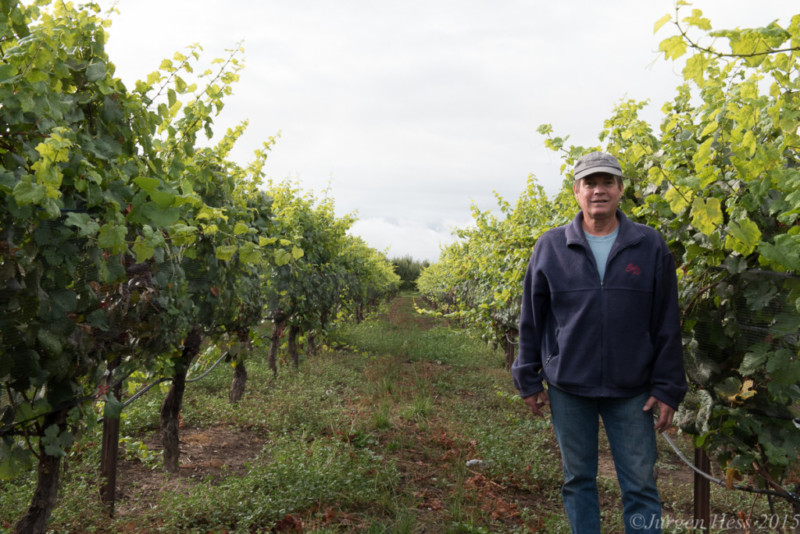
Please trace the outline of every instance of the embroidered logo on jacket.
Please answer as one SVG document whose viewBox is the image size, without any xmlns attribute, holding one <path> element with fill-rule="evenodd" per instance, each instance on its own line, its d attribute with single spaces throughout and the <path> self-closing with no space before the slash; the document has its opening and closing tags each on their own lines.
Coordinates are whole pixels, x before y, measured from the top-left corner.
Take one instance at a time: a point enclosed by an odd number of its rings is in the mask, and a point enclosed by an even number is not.
<svg viewBox="0 0 800 534">
<path fill-rule="evenodd" d="M 626 272 L 631 273 L 638 276 L 641 275 L 641 269 L 639 266 L 632 263 L 630 263 L 626 266 L 625 270 Z"/>
</svg>

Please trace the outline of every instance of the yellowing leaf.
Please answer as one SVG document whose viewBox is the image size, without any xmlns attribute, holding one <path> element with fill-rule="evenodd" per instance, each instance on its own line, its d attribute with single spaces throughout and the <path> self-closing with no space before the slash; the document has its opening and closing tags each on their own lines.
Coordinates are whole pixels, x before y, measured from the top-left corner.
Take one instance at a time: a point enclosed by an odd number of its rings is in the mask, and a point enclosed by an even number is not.
<svg viewBox="0 0 800 534">
<path fill-rule="evenodd" d="M 291 255 L 283 249 L 277 249 L 274 254 L 274 259 L 277 266 L 282 266 L 288 264 L 291 260 Z"/>
<path fill-rule="evenodd" d="M 240 235 L 249 233 L 250 229 L 246 224 L 240 221 L 238 222 L 237 222 L 234 228 L 234 235 Z"/>
<path fill-rule="evenodd" d="M 706 235 L 711 235 L 723 222 L 723 216 L 720 199 L 716 198 L 711 198 L 704 200 L 701 198 L 695 198 L 692 207 L 692 225 Z"/>
<path fill-rule="evenodd" d="M 739 477 L 737 470 L 734 468 L 726 468 L 726 488 L 730 490 L 734 489 L 735 483 L 735 479 Z"/>
<path fill-rule="evenodd" d="M 692 157 L 696 172 L 700 172 L 705 166 L 710 164 L 712 159 L 713 151 L 712 145 L 714 141 L 713 137 L 709 137 L 698 147 L 695 153 Z"/>
<path fill-rule="evenodd" d="M 671 211 L 676 215 L 681 215 L 689 204 L 687 197 L 676 187 L 671 187 L 664 195 L 670 206 Z"/>
<path fill-rule="evenodd" d="M 755 136 L 752 130 L 748 130 L 745 134 L 740 145 L 744 148 L 748 150 L 748 157 L 752 157 L 756 150 L 757 146 Z"/>
<path fill-rule="evenodd" d="M 688 59 L 687 60 L 683 72 L 684 79 L 693 81 L 701 88 L 705 86 L 705 76 L 707 68 L 710 62 L 708 57 L 702 53 L 697 53 Z"/>
<path fill-rule="evenodd" d="M 196 220 L 209 219 L 220 219 L 226 222 L 228 218 L 221 209 L 208 206 L 203 206 L 198 212 L 195 218 Z"/>
<path fill-rule="evenodd" d="M 174 244 L 178 246 L 193 244 L 196 240 L 197 227 L 187 225 L 184 223 L 176 223 L 171 226 L 169 230 L 170 237 L 172 238 Z M 188 249 L 186 253 L 194 251 L 192 249 Z"/>
<path fill-rule="evenodd" d="M 756 391 L 753 389 L 754 383 L 752 379 L 748 379 L 744 381 L 741 392 L 740 391 L 739 397 L 743 400 L 747 399 L 756 395 Z"/>
<path fill-rule="evenodd" d="M 747 218 L 738 222 L 732 220 L 728 226 L 728 234 L 725 243 L 725 248 L 738 252 L 744 256 L 751 254 L 761 238 L 761 232 L 756 224 Z"/>
<path fill-rule="evenodd" d="M 745 82 L 740 85 L 740 94 L 742 98 L 749 99 L 753 99 L 758 98 L 758 86 L 756 80 L 751 79 Z"/>
<path fill-rule="evenodd" d="M 718 123 L 715 121 L 711 121 L 713 122 L 708 123 L 702 131 L 700 135 L 700 137 L 704 137 L 714 132 L 718 129 Z"/>
<path fill-rule="evenodd" d="M 692 9 L 692 15 L 683 19 L 683 22 L 696 27 L 702 30 L 707 31 L 711 30 L 710 20 L 702 16 L 702 11 L 698 9 Z"/>
<path fill-rule="evenodd" d="M 665 24 L 671 20 L 671 15 L 669 14 L 664 15 L 664 16 L 654 23 L 654 27 L 653 32 L 654 34 L 657 33 L 660 28 Z"/>
<path fill-rule="evenodd" d="M 676 59 L 683 55 L 686 52 L 687 46 L 685 42 L 681 36 L 673 36 L 661 42 L 658 50 L 664 52 L 666 59 Z"/>
</svg>

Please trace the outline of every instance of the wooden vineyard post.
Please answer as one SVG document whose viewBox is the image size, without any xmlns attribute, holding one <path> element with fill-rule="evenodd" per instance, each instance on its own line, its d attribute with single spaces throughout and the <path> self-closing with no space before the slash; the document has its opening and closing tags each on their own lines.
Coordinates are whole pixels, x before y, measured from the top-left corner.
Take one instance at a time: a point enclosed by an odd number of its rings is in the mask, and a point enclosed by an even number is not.
<svg viewBox="0 0 800 534">
<path fill-rule="evenodd" d="M 120 418 L 103 417 L 103 436 L 101 458 L 101 475 L 102 479 L 101 500 L 109 509 L 109 513 L 113 517 L 114 513 L 116 489 L 116 480 L 119 444 Z M 117 359 L 109 363 L 106 384 L 109 388 L 113 383 L 113 372 L 118 364 Z M 119 400 L 121 393 L 121 384 L 117 384 L 110 392 Z"/>
<path fill-rule="evenodd" d="M 709 480 L 696 471 L 694 474 L 694 531 L 699 533 L 710 532 L 710 484 Z M 695 452 L 694 463 L 697 469 L 707 474 L 710 469 L 710 462 L 708 456 L 702 447 L 696 447 Z"/>
</svg>

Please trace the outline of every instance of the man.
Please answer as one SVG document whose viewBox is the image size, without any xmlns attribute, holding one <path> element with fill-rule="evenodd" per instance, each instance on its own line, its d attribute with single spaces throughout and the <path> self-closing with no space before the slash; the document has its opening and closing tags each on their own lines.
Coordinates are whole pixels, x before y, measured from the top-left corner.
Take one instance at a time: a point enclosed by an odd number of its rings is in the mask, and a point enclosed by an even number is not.
<svg viewBox="0 0 800 534">
<path fill-rule="evenodd" d="M 519 332 L 519 353 L 511 369 L 515 386 L 534 415 L 539 415 L 545 405 L 550 405 L 552 422 L 561 452 L 565 480 L 561 493 L 573 534 L 600 533 L 600 513 L 596 480 L 597 473 L 599 418 L 603 420 L 621 488 L 626 532 L 660 532 L 661 506 L 653 472 L 656 459 L 656 431 L 662 432 L 672 424 L 673 416 L 687 389 L 683 366 L 675 262 L 662 237 L 653 228 L 632 222 L 618 208 L 623 192 L 622 169 L 614 156 L 595 151 L 580 158 L 574 168 L 573 192 L 581 209 L 570 224 L 550 230 L 540 237 L 531 256 L 524 283 Z"/>
</svg>

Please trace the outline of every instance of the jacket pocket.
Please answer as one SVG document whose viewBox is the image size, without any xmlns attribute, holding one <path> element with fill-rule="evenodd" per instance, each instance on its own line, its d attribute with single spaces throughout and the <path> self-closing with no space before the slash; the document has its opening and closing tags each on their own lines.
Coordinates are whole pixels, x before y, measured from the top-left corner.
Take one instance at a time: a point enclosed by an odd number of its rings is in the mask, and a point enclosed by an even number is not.
<svg viewBox="0 0 800 534">
<path fill-rule="evenodd" d="M 644 333 L 636 340 L 631 340 L 627 343 L 622 342 L 616 345 L 612 357 L 613 364 L 608 369 L 610 378 L 609 382 L 615 386 L 629 389 L 642 387 L 648 385 L 651 380 L 654 352 L 649 333 Z"/>
<path fill-rule="evenodd" d="M 548 371 L 548 367 L 558 359 L 558 352 L 553 354 L 548 354 L 545 359 L 542 368 L 542 373 L 546 381 L 547 380 L 555 377 L 555 373 Z"/>
</svg>

